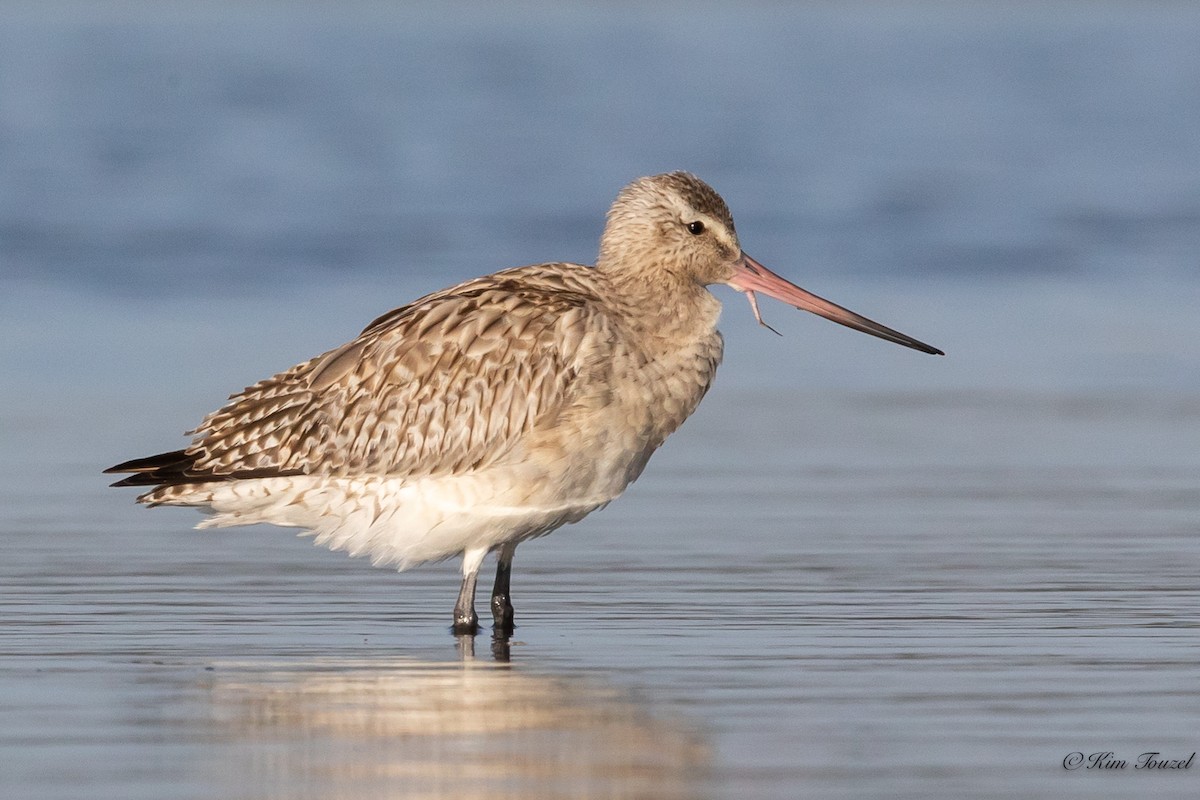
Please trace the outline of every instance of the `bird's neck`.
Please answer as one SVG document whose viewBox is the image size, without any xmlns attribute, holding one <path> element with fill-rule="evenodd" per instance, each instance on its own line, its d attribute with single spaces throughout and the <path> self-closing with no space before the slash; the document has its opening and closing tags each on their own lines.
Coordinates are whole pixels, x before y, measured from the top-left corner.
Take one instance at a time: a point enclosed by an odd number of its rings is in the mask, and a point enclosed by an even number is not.
<svg viewBox="0 0 1200 800">
<path fill-rule="evenodd" d="M 648 339 L 683 342 L 692 341 L 713 335 L 720 312 L 720 303 L 706 287 L 689 278 L 680 276 L 667 269 L 655 268 L 628 269 L 614 268 L 599 262 L 596 270 L 607 284 L 610 304 L 619 311 L 629 327 L 640 332 Z"/>
</svg>

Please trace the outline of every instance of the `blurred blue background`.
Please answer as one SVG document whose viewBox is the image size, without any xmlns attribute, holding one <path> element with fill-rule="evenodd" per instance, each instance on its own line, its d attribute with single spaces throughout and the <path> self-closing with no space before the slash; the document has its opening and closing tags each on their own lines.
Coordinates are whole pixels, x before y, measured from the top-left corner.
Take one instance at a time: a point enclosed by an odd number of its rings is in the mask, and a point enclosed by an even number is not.
<svg viewBox="0 0 1200 800">
<path fill-rule="evenodd" d="M 7 4 L 0 32 L 0 353 L 11 403 L 56 383 L 102 391 L 110 378 L 137 385 L 192 380 L 191 371 L 220 369 L 197 385 L 240 385 L 345 340 L 376 314 L 432 289 L 499 268 L 548 260 L 592 262 L 606 207 L 621 185 L 639 175 L 675 169 L 693 170 L 726 195 L 746 250 L 799 284 L 948 350 L 945 361 L 919 359 L 768 303 L 766 313 L 785 340 L 754 331 L 743 301 L 728 292 L 726 381 L 839 386 L 1036 389 L 1197 387 L 1200 226 L 1200 8 L 1188 3 L 801 3 L 605 5 L 254 4 Z"/>
</svg>

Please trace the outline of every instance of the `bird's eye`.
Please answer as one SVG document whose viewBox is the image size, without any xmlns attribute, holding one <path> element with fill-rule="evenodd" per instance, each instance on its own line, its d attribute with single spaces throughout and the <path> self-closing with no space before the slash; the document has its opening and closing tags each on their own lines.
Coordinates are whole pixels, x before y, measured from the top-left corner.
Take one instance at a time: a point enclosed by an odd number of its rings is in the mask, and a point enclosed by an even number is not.
<svg viewBox="0 0 1200 800">
<path fill-rule="evenodd" d="M 703 222 L 697 220 L 689 223 L 686 226 L 689 232 L 694 235 L 701 235 L 705 230 L 705 226 Z"/>
</svg>

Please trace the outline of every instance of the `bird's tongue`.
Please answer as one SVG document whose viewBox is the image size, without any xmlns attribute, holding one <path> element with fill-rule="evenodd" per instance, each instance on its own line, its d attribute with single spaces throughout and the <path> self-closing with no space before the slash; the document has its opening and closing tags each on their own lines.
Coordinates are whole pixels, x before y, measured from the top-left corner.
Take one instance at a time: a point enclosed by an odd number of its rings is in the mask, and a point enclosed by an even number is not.
<svg viewBox="0 0 1200 800">
<path fill-rule="evenodd" d="M 728 282 L 729 286 L 747 295 L 756 319 L 760 324 L 772 330 L 763 320 L 759 311 L 755 292 L 760 292 L 802 310 L 808 311 L 853 329 L 908 347 L 930 354 L 943 355 L 942 351 L 855 313 L 805 290 L 776 275 L 743 252 L 732 277 Z"/>
</svg>

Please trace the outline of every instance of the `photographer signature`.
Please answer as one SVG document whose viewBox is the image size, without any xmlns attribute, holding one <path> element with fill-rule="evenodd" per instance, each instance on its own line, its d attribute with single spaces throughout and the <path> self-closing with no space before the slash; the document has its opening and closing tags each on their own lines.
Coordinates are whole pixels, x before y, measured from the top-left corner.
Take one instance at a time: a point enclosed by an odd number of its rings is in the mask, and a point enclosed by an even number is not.
<svg viewBox="0 0 1200 800">
<path fill-rule="evenodd" d="M 1072 771 L 1080 769 L 1091 770 L 1125 770 L 1129 765 L 1129 760 L 1117 757 L 1113 751 L 1097 752 L 1086 754 L 1076 751 L 1065 756 L 1062 762 L 1064 769 Z M 1132 765 L 1134 770 L 1186 770 L 1191 768 L 1196 753 L 1194 752 L 1185 758 L 1170 759 L 1162 757 L 1162 753 L 1155 751 L 1147 751 L 1137 756 Z"/>
</svg>

